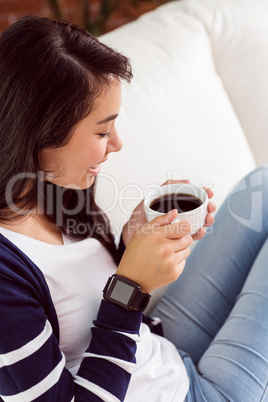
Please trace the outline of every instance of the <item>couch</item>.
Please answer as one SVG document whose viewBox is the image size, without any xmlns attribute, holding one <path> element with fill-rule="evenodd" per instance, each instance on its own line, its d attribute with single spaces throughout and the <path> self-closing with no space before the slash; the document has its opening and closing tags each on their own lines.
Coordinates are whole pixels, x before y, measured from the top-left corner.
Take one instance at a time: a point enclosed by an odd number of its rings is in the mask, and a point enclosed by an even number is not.
<svg viewBox="0 0 268 402">
<path fill-rule="evenodd" d="M 100 37 L 101 41 L 122 52 L 131 59 L 135 78 L 130 85 L 123 84 L 123 104 L 116 124 L 123 142 L 123 149 L 117 154 L 112 154 L 102 168 L 97 185 L 97 200 L 110 218 L 113 230 L 117 238 L 135 206 L 155 185 L 163 183 L 168 179 L 190 179 L 192 183 L 213 188 L 218 207 L 237 181 L 256 166 L 268 163 L 268 113 L 266 109 L 268 104 L 268 0 L 181 0 L 168 3 L 144 15 L 137 20 Z"/>
</svg>

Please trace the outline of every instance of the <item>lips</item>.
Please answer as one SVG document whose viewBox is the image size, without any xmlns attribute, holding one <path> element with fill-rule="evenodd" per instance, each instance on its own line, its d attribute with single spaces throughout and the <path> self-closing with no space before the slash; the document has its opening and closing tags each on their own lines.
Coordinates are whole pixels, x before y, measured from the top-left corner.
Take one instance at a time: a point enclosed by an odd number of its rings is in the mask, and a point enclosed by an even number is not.
<svg viewBox="0 0 268 402">
<path fill-rule="evenodd" d="M 100 164 L 104 163 L 108 158 L 106 158 L 98 164 L 89 168 L 88 171 L 93 175 L 97 175 L 99 173 L 100 169 Z"/>
<path fill-rule="evenodd" d="M 100 169 L 100 165 L 95 165 L 97 166 L 91 167 L 87 170 L 91 173 L 91 174 L 96 175 L 99 173 Z"/>
</svg>

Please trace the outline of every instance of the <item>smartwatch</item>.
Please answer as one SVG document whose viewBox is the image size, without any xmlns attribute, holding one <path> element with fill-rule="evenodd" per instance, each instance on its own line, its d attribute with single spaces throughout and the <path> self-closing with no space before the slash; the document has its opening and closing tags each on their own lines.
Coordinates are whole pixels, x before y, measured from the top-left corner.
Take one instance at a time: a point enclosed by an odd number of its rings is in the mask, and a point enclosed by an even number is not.
<svg viewBox="0 0 268 402">
<path fill-rule="evenodd" d="M 135 310 L 144 311 L 148 305 L 151 297 L 151 295 L 147 293 L 142 293 L 141 286 L 134 282 L 119 275 L 113 274 L 108 280 L 103 290 L 103 296 L 104 300 L 105 300 L 118 305 L 128 310 Z"/>
</svg>

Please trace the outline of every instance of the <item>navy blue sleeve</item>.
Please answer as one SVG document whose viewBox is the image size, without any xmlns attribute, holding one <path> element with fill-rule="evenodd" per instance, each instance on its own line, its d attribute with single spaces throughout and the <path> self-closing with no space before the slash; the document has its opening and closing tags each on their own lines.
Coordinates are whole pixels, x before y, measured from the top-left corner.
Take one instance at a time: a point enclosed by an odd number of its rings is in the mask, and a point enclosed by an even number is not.
<svg viewBox="0 0 268 402">
<path fill-rule="evenodd" d="M 18 402 L 28 400 L 40 402 L 103 401 L 124 400 L 135 362 L 136 344 L 139 340 L 139 330 L 142 317 L 142 313 L 135 311 L 128 312 L 120 307 L 107 302 L 101 302 L 98 315 L 92 329 L 92 339 L 85 353 L 78 373 L 74 377 L 65 367 L 65 358 L 59 347 L 59 336 L 57 319 L 48 289 L 44 279 L 36 267 L 19 254 L 1 247 L 0 253 L 0 397 L 5 401 L 9 401 L 11 397 Z"/>
</svg>

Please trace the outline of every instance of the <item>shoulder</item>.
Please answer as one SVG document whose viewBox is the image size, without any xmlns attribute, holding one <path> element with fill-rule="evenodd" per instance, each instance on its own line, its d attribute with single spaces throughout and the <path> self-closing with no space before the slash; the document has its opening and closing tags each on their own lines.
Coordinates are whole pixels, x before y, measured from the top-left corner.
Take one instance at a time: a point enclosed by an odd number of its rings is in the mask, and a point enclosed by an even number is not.
<svg viewBox="0 0 268 402">
<path fill-rule="evenodd" d="M 5 306 L 37 306 L 42 307 L 43 312 L 47 315 L 53 325 L 54 332 L 58 334 L 58 324 L 56 316 L 55 308 L 53 304 L 48 286 L 44 277 L 40 269 L 17 247 L 10 241 L 0 234 L 0 313 Z"/>
<path fill-rule="evenodd" d="M 0 274 L 4 275 L 17 276 L 28 273 L 28 275 L 38 276 L 40 270 L 18 247 L 6 238 L 0 233 Z"/>
<path fill-rule="evenodd" d="M 0 233 L 0 298 L 4 288 L 11 288 L 16 289 L 18 293 L 20 292 L 24 294 L 28 293 L 31 297 L 37 300 L 39 304 L 46 304 L 51 301 L 50 292 L 42 272 L 30 259 L 27 255 L 22 252 L 18 247 L 2 235 Z"/>
</svg>

